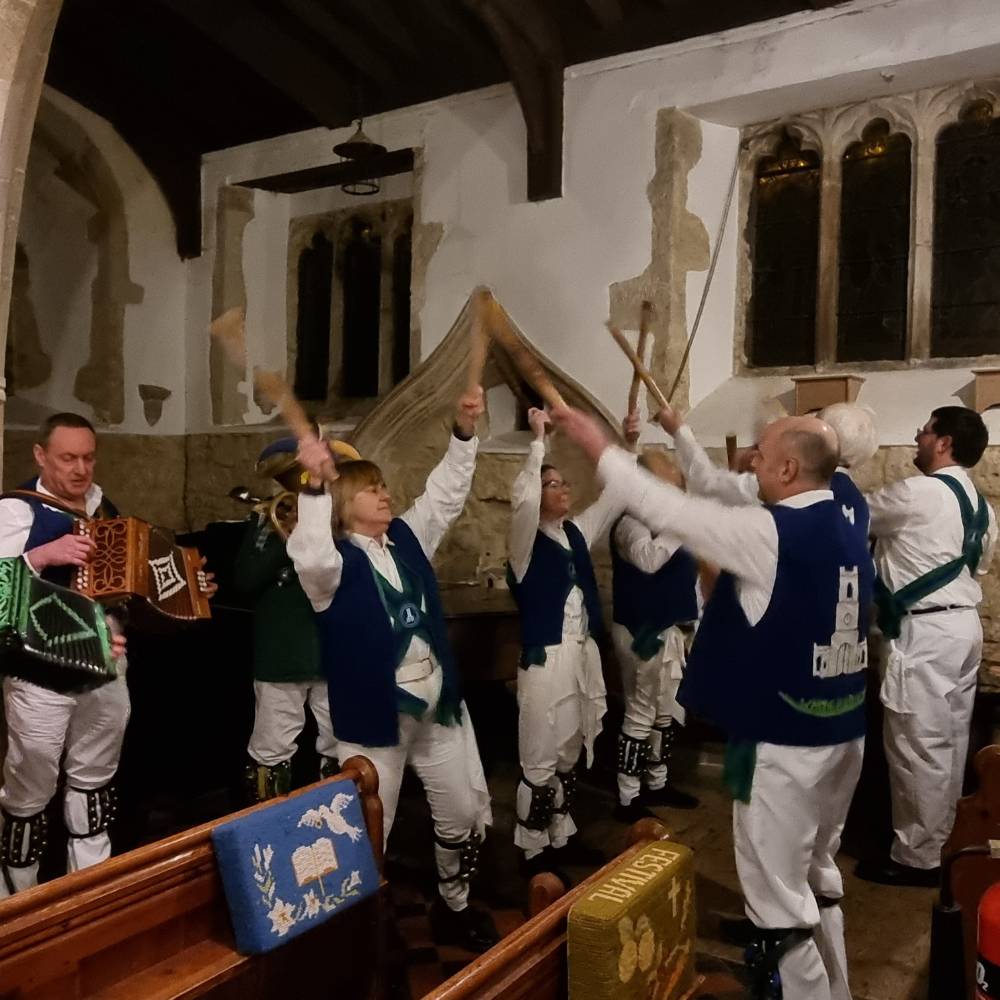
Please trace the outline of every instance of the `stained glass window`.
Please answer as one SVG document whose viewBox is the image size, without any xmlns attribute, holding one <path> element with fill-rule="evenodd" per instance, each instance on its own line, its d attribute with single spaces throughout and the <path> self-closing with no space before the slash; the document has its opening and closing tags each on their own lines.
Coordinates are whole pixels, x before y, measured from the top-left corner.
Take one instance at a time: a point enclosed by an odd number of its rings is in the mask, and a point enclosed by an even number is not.
<svg viewBox="0 0 1000 1000">
<path fill-rule="evenodd" d="M 956 123 L 941 130 L 937 138 L 935 187 L 931 354 L 938 357 L 966 357 L 1000 353 L 1000 122 L 989 102 L 979 101 L 969 106 Z"/>
<path fill-rule="evenodd" d="M 803 149 L 794 139 L 785 133 L 774 155 L 762 158 L 756 168 L 751 199 L 748 235 L 752 265 L 752 288 L 748 306 L 749 362 L 753 366 L 806 365 L 815 363 L 816 297 L 820 202 L 820 155 Z"/>
<path fill-rule="evenodd" d="M 906 343 L 911 190 L 911 141 L 904 133 L 890 133 L 888 123 L 877 119 L 864 130 L 861 140 L 850 145 L 843 155 L 840 215 L 837 361 L 904 360 Z"/>
</svg>

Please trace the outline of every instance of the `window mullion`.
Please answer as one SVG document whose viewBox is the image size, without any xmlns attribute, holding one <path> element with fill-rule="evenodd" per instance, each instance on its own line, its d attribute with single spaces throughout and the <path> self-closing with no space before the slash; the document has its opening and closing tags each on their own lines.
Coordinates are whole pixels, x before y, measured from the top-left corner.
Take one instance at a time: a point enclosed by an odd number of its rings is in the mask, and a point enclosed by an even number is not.
<svg viewBox="0 0 1000 1000">
<path fill-rule="evenodd" d="M 906 357 L 910 359 L 928 359 L 930 351 L 932 312 L 933 250 L 935 167 L 935 138 L 925 129 L 919 129 L 914 144 L 914 177 L 911 210 L 911 231 L 909 271 L 909 301 Z"/>
<path fill-rule="evenodd" d="M 820 220 L 817 269 L 816 340 L 816 367 L 836 363 L 838 298 L 839 294 L 839 258 L 840 208 L 842 179 L 841 158 L 833 152 L 824 150 L 821 165 Z"/>
</svg>

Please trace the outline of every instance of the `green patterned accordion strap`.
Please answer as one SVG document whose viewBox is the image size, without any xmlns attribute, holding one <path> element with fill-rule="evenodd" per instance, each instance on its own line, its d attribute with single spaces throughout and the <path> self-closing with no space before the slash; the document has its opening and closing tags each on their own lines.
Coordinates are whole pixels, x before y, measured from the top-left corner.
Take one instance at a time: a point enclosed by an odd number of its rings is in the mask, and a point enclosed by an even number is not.
<svg viewBox="0 0 1000 1000">
<path fill-rule="evenodd" d="M 0 559 L 0 673 L 18 677 L 53 690 L 67 692 L 86 690 L 115 679 L 118 673 L 110 651 L 110 637 L 103 608 L 85 596 L 54 584 L 33 574 L 22 558 Z"/>
</svg>

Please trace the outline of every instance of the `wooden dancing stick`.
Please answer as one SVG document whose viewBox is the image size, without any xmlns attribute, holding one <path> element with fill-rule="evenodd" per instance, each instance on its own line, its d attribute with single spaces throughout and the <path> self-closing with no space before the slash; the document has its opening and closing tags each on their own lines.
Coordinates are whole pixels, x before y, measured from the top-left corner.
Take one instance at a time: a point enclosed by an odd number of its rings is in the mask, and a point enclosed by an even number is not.
<svg viewBox="0 0 1000 1000">
<path fill-rule="evenodd" d="M 727 434 L 725 437 L 725 442 L 727 457 L 727 466 L 730 471 L 736 471 L 737 453 L 737 434 Z"/>
<path fill-rule="evenodd" d="M 470 352 L 467 379 L 467 392 L 472 393 L 481 385 L 489 348 L 489 335 L 487 331 L 487 317 L 491 307 L 491 294 L 487 288 L 481 286 L 473 293 Z"/>
<path fill-rule="evenodd" d="M 649 332 L 649 327 L 652 317 L 652 304 L 647 300 L 643 300 L 641 307 L 638 343 L 636 353 L 641 363 L 645 363 L 646 344 Z M 629 391 L 626 412 L 630 413 L 636 409 L 638 402 L 639 388 L 641 380 L 638 371 L 634 370 Z"/>
<path fill-rule="evenodd" d="M 316 429 L 285 379 L 277 373 L 254 368 L 253 381 L 258 391 L 279 409 L 287 425 L 296 438 L 301 441 L 316 436 Z M 246 363 L 245 332 L 245 317 L 242 307 L 234 307 L 223 313 L 210 324 L 210 333 L 223 348 L 229 358 L 236 366 L 243 367 Z M 331 482 L 337 476 L 331 473 L 326 476 Z"/>
<path fill-rule="evenodd" d="M 644 365 L 625 337 L 619 329 L 608 323 L 608 330 L 626 356 L 631 362 L 635 372 L 649 390 L 660 409 L 666 408 L 669 404 L 652 375 Z"/>
<path fill-rule="evenodd" d="M 488 301 L 488 307 L 486 311 L 487 329 L 491 337 L 508 355 L 521 376 L 528 382 L 551 409 L 564 408 L 567 404 L 539 362 L 524 345 L 511 328 L 509 323 L 492 294 Z"/>
</svg>

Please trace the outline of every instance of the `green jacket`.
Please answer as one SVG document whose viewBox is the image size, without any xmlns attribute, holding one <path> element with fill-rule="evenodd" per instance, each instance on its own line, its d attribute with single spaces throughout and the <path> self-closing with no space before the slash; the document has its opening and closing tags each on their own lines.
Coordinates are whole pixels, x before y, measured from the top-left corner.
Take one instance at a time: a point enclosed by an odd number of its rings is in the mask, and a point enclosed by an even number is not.
<svg viewBox="0 0 1000 1000">
<path fill-rule="evenodd" d="M 299 582 L 283 541 L 266 518 L 257 517 L 249 522 L 235 563 L 235 586 L 242 593 L 254 599 L 254 677 L 256 681 L 279 682 L 303 682 L 321 679 L 318 636 L 313 609 Z"/>
</svg>

